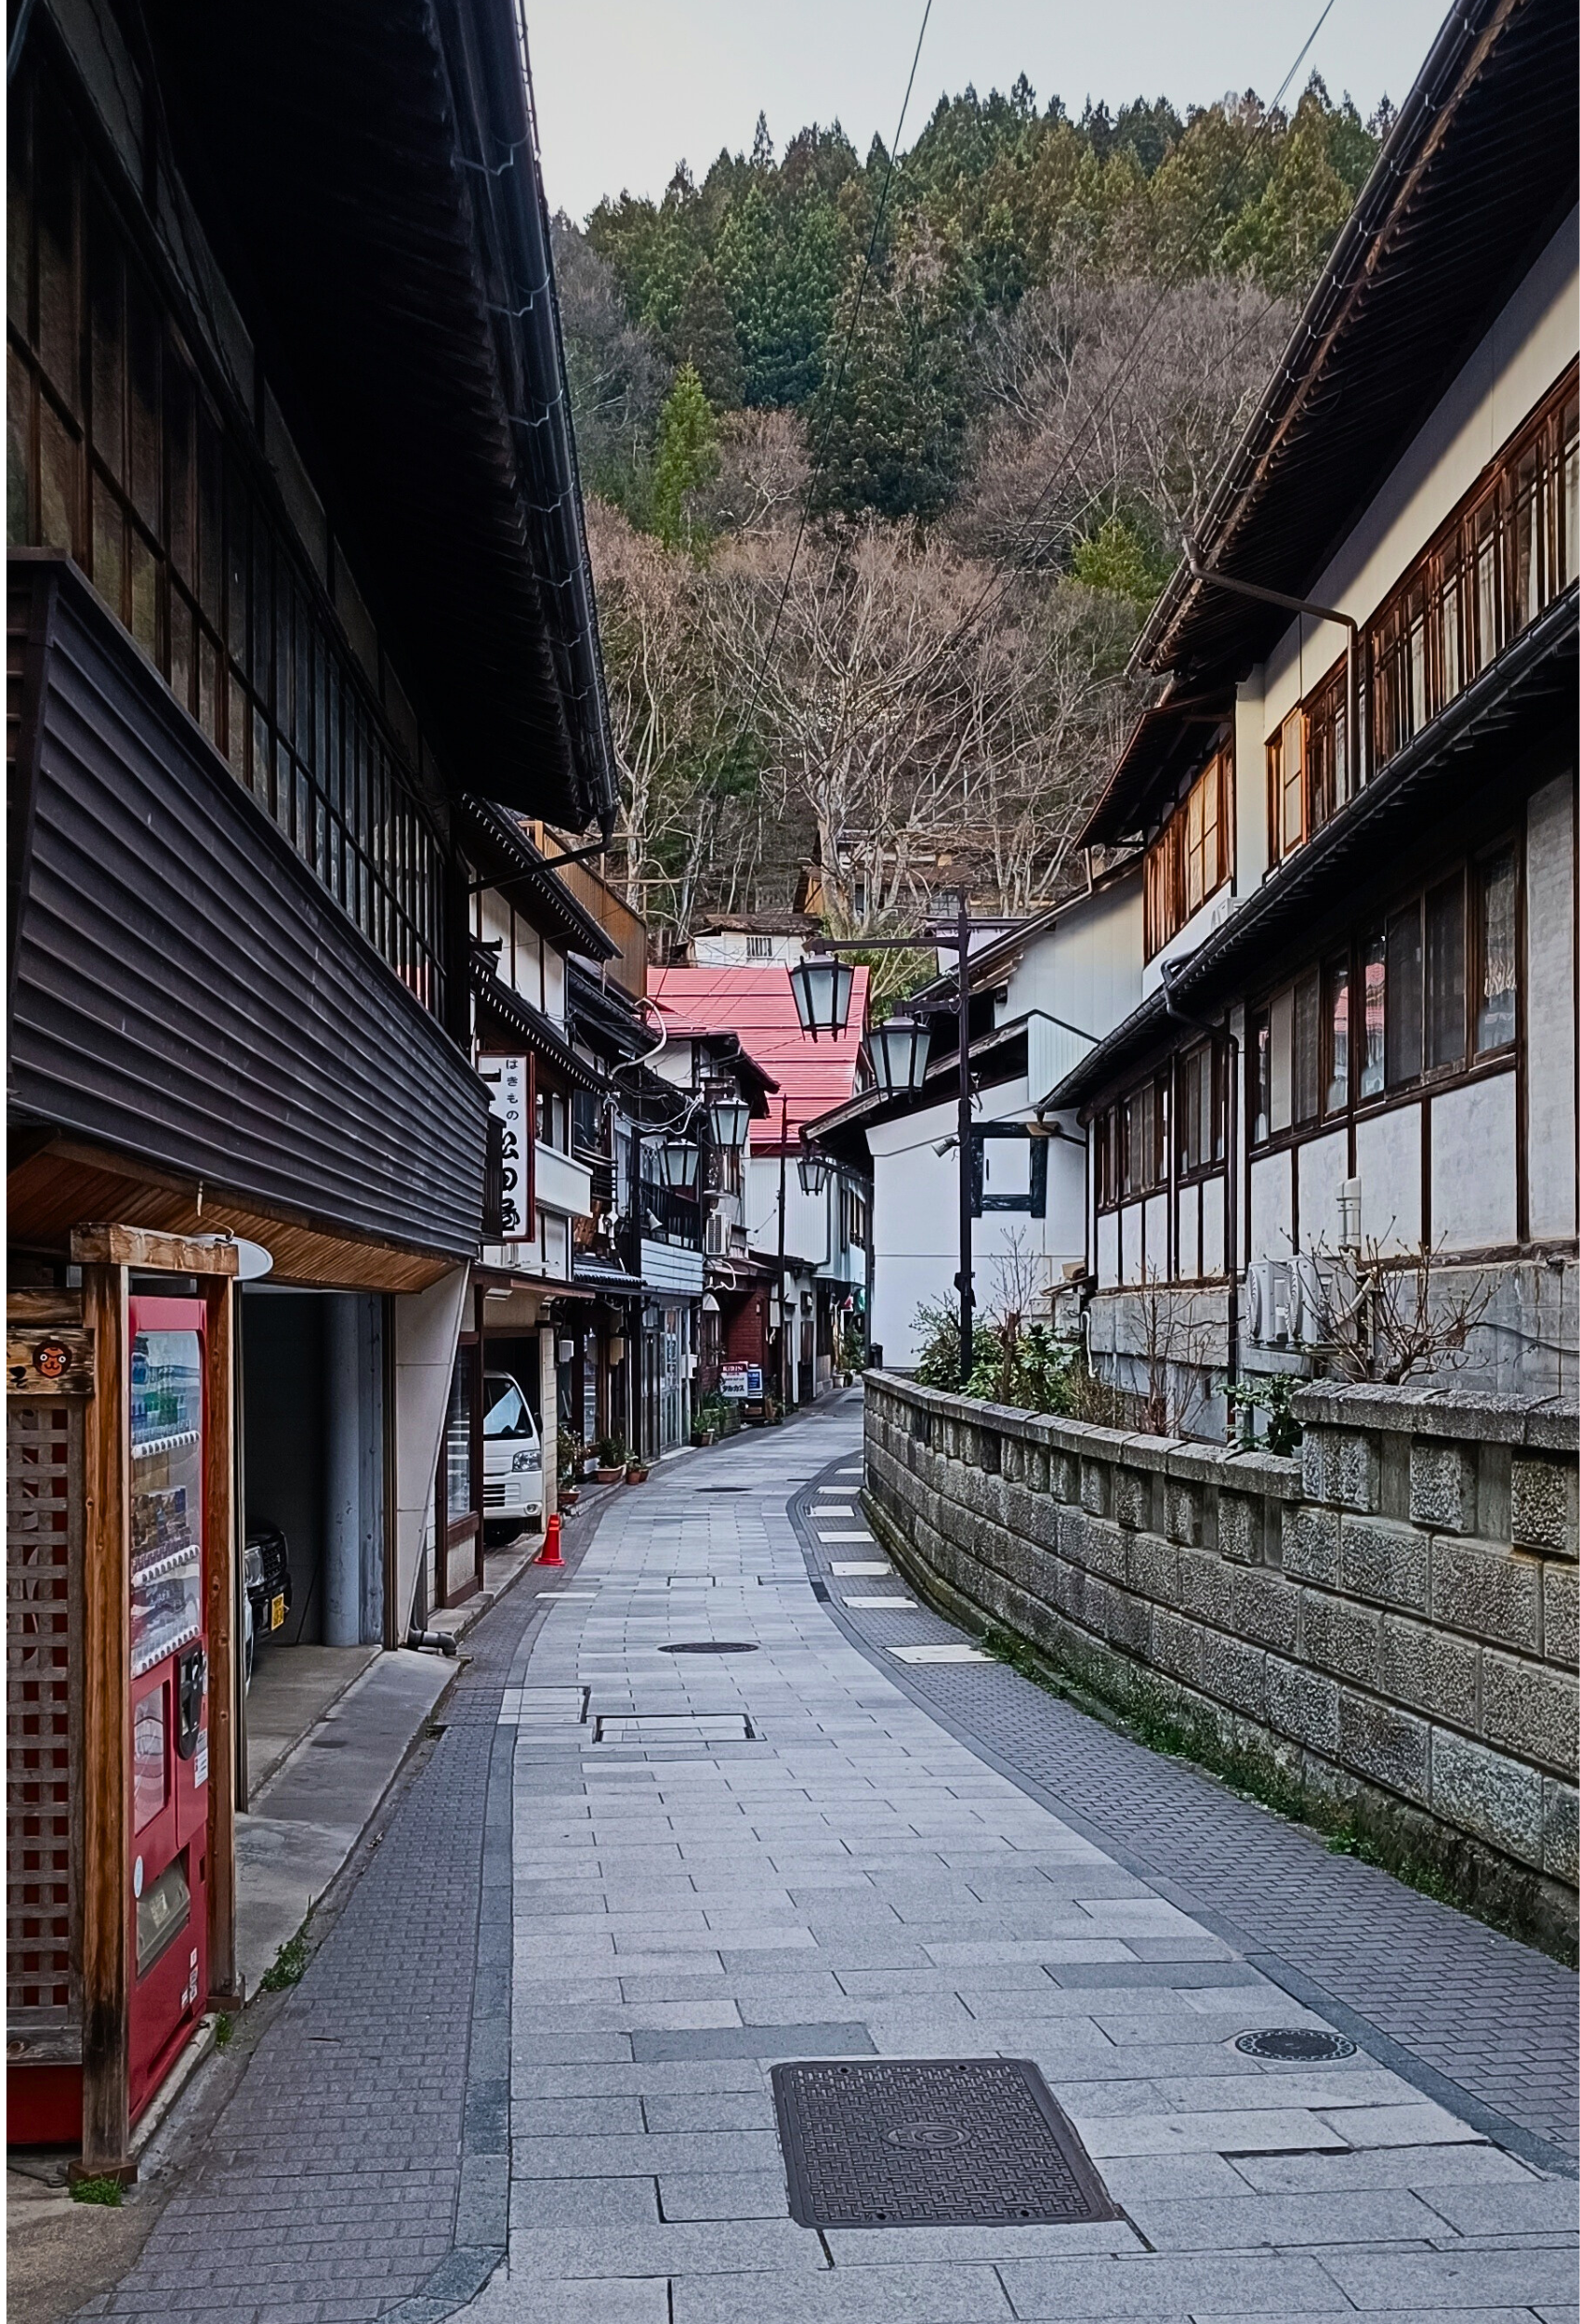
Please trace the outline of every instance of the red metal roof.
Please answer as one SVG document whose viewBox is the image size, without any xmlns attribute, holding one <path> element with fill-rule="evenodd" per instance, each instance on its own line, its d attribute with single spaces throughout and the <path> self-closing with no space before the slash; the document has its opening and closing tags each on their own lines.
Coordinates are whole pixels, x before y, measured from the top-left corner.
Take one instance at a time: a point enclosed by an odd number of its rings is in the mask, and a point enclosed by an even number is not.
<svg viewBox="0 0 1580 2324">
<path fill-rule="evenodd" d="M 862 965 L 855 969 L 849 1019 L 843 1036 L 814 1040 L 801 1031 L 787 971 L 783 965 L 742 967 L 665 968 L 650 971 L 650 997 L 662 1011 L 670 1037 L 684 1038 L 721 1032 L 734 1033 L 753 1059 L 775 1078 L 787 1103 L 790 1143 L 797 1143 L 801 1127 L 849 1099 L 855 1090 L 858 1054 L 864 1024 L 869 971 Z M 781 1114 L 779 1098 L 770 1096 L 769 1118 L 751 1123 L 751 1144 L 757 1152 L 779 1150 Z"/>
</svg>

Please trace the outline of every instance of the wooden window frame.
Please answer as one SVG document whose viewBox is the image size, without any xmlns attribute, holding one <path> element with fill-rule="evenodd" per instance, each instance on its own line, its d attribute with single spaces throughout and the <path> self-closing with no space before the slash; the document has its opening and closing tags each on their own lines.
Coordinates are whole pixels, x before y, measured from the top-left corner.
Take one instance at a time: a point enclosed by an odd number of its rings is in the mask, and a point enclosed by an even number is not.
<svg viewBox="0 0 1580 2324">
<path fill-rule="evenodd" d="M 1370 774 L 1378 771 L 1420 733 L 1573 581 L 1580 567 L 1580 543 L 1573 539 L 1572 482 L 1580 472 L 1580 374 L 1573 363 L 1509 437 L 1374 613 L 1358 640 L 1360 711 Z M 1338 735 L 1344 716 L 1346 672 L 1342 656 L 1287 715 L 1266 742 L 1268 856 L 1273 865 L 1286 860 L 1346 803 Z M 1292 733 L 1301 746 L 1297 837 L 1287 823 L 1286 750 Z M 1527 534 L 1521 534 L 1522 479 L 1529 475 L 1534 513 Z M 1521 565 L 1521 538 L 1529 540 L 1529 563 Z M 1534 576 L 1521 598 L 1522 571 Z"/>
<path fill-rule="evenodd" d="M 235 776 L 257 799 L 318 880 L 425 1008 L 443 1021 L 446 1005 L 445 849 L 376 690 L 364 680 L 323 578 L 305 559 L 249 414 L 239 410 L 130 191 L 118 183 L 69 73 L 30 51 L 13 96 L 12 169 L 21 179 L 11 231 L 26 239 L 27 298 L 7 323 L 12 436 L 26 469 L 11 541 L 68 550 Z M 68 379 L 53 376 L 45 345 L 36 155 L 42 120 L 64 144 L 72 223 L 62 300 L 76 344 Z M 67 543 L 45 539 L 43 416 L 71 444 Z M 143 317 L 158 403 L 144 446 L 152 465 L 138 477 L 132 318 Z M 112 289 L 113 363 L 96 357 L 94 286 Z M 107 383 L 117 394 L 112 429 L 100 407 Z M 118 542 L 113 570 L 98 551 Z"/>
<path fill-rule="evenodd" d="M 1319 962 L 1250 999 L 1246 1034 L 1246 1121 L 1248 1152 L 1258 1155 L 1310 1140 L 1350 1123 L 1511 1068 L 1517 1059 L 1522 999 L 1521 937 L 1525 910 L 1525 855 L 1519 830 L 1506 828 L 1465 855 L 1450 861 L 1351 930 L 1346 946 L 1329 946 Z M 1291 1057 L 1291 1122 L 1258 1137 L 1259 1037 L 1276 1000 L 1313 974 L 1319 978 L 1319 1109 L 1314 1118 L 1296 1119 L 1297 1059 Z M 1479 1052 L 1475 1048 L 1478 999 L 1482 979 L 1481 868 L 1507 852 L 1512 852 L 1514 938 L 1513 1030 L 1508 1040 Z M 1458 882 L 1463 926 L 1462 1052 L 1457 1060 L 1437 1065 L 1428 1063 L 1427 898 Z M 1389 999 L 1395 981 L 1388 972 L 1386 934 L 1413 914 L 1418 944 L 1417 1053 L 1413 1070 L 1391 1079 Z M 1363 1092 L 1366 1053 L 1366 966 L 1373 940 L 1384 936 L 1383 1087 Z M 1347 1099 L 1329 1110 L 1323 1096 L 1331 1075 L 1330 977 L 1342 962 L 1349 977 Z M 1296 1020 L 1292 1004 L 1292 1044 Z"/>
<path fill-rule="evenodd" d="M 1143 871 L 1144 957 L 1150 961 L 1233 878 L 1234 763 L 1231 739 L 1223 739 L 1202 766 L 1147 847 Z M 1199 826 L 1200 893 L 1193 892 L 1191 863 L 1192 813 Z M 1206 860 L 1205 836 L 1209 828 L 1215 834 L 1210 880 Z"/>
</svg>

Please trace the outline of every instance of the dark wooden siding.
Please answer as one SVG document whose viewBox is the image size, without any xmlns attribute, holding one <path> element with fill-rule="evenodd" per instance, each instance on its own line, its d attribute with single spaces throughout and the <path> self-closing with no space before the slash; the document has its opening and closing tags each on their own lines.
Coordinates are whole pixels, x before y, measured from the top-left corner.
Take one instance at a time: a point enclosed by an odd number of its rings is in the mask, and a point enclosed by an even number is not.
<svg viewBox="0 0 1580 2324">
<path fill-rule="evenodd" d="M 448 1037 L 381 960 L 170 697 L 160 678 L 70 565 L 25 556 L 10 560 L 11 669 L 37 672 L 36 715 L 15 721 L 13 851 L 22 842 L 26 870 L 11 997 L 10 1097 L 14 1115 L 59 1126 L 204 1183 L 363 1235 L 463 1257 L 479 1248 L 484 1177 L 486 1092 Z"/>
</svg>

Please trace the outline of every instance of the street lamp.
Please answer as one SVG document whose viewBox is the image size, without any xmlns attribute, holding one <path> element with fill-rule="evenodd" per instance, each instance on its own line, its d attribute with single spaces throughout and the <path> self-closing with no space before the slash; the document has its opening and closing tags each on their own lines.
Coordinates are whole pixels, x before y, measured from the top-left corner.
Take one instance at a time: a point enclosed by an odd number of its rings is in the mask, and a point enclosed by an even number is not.
<svg viewBox="0 0 1580 2324">
<path fill-rule="evenodd" d="M 808 1142 L 804 1135 L 797 1163 L 798 1178 L 803 1194 L 814 1198 L 823 1194 L 830 1175 L 831 1166 L 828 1156 L 823 1150 Z"/>
<path fill-rule="evenodd" d="M 829 953 L 810 954 L 789 973 L 801 1029 L 816 1040 L 823 1032 L 837 1037 L 847 1027 L 854 976 L 854 966 Z"/>
<path fill-rule="evenodd" d="M 713 1142 L 720 1149 L 739 1151 L 746 1145 L 749 1135 L 750 1111 L 748 1104 L 740 1098 L 718 1098 L 708 1104 L 707 1114 Z"/>
<path fill-rule="evenodd" d="M 696 1144 L 671 1141 L 660 1145 L 658 1155 L 663 1182 L 671 1190 L 691 1190 L 696 1187 L 700 1155 Z"/>
<path fill-rule="evenodd" d="M 816 1039 L 819 1031 L 842 1032 L 848 1021 L 853 970 L 834 957 L 841 951 L 912 950 L 921 945 L 955 950 L 958 963 L 955 999 L 934 1013 L 954 1013 L 958 1025 L 956 1089 L 958 1158 L 959 1266 L 956 1277 L 960 1316 L 959 1343 L 962 1379 L 968 1378 L 972 1367 L 972 1221 L 971 1116 L 968 946 L 975 933 L 1009 930 L 1021 924 L 1012 919 L 972 920 L 964 888 L 957 896 L 954 928 L 930 928 L 913 935 L 840 940 L 818 938 L 817 947 L 789 974 L 802 1027 Z M 930 1037 L 927 1026 L 903 1016 L 874 1030 L 866 1048 L 876 1080 L 885 1095 L 913 1095 L 922 1089 Z"/>
<path fill-rule="evenodd" d="M 922 1090 L 930 1043 L 930 1027 L 924 1022 L 899 1013 L 869 1032 L 864 1048 L 876 1085 L 886 1097 L 912 1095 Z"/>
</svg>

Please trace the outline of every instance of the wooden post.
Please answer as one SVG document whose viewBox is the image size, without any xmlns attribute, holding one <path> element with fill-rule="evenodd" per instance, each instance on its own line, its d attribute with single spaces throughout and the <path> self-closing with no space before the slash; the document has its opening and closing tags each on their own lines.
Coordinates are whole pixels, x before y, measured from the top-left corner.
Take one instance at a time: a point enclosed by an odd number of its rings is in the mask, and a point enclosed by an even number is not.
<svg viewBox="0 0 1580 2324">
<path fill-rule="evenodd" d="M 207 1857 L 209 2005 L 234 2010 L 244 1999 L 238 1985 L 235 1937 L 235 1712 L 238 1675 L 235 1627 L 236 1512 L 234 1502 L 234 1287 L 230 1277 L 207 1277 L 203 1284 L 207 1313 L 205 1472 L 204 1482 L 204 1529 L 207 1565 L 208 1748 Z"/>
<path fill-rule="evenodd" d="M 83 2054 L 82 2176 L 136 2176 L 129 2152 L 128 2011 L 130 1984 L 128 1881 L 129 1819 L 129 1436 L 125 1419 L 127 1381 L 127 1269 L 124 1263 L 105 1262 L 84 1265 L 84 1320 L 94 1335 L 95 1393 L 86 1413 L 83 1648 L 83 1845 L 81 1869 Z"/>
</svg>

